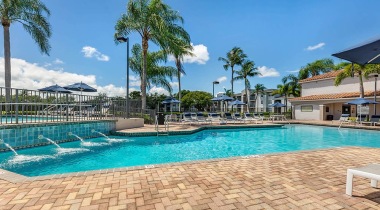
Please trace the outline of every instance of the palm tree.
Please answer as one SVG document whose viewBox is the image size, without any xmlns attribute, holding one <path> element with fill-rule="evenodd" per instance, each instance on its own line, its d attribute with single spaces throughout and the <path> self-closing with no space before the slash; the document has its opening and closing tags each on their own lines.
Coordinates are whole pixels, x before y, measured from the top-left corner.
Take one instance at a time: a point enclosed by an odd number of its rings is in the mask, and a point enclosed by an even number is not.
<svg viewBox="0 0 380 210">
<path fill-rule="evenodd" d="M 48 55 L 51 47 L 48 40 L 51 35 L 51 28 L 46 16 L 50 16 L 50 12 L 48 8 L 39 0 L 0 0 L 0 17 L 4 32 L 4 49 L 5 71 L 6 100 L 9 101 L 10 97 L 11 79 L 11 63 L 10 40 L 10 28 L 11 24 L 16 22 L 20 23 L 23 27 L 31 36 L 39 47 L 40 51 Z"/>
<path fill-rule="evenodd" d="M 267 88 L 262 84 L 259 83 L 255 85 L 253 90 L 255 94 L 255 111 L 257 114 L 258 110 L 258 99 L 257 101 L 258 96 L 260 93 L 264 93 L 264 90 Z"/>
<path fill-rule="evenodd" d="M 236 65 L 241 65 L 243 61 L 247 56 L 243 51 L 242 49 L 238 47 L 235 47 L 227 53 L 226 58 L 221 57 L 217 60 L 225 62 L 224 63 L 223 67 L 227 72 L 230 67 L 231 67 L 231 88 L 232 98 L 233 96 L 233 90 L 234 72 L 235 72 L 234 67 Z"/>
<path fill-rule="evenodd" d="M 249 90 L 251 86 L 249 80 L 247 78 L 257 76 L 262 74 L 259 72 L 255 66 L 255 64 L 253 61 L 245 60 L 242 64 L 242 69 L 236 72 L 237 74 L 237 76 L 232 80 L 235 81 L 240 80 L 244 80 L 245 87 L 245 91 L 247 107 L 247 111 L 249 112 L 249 101 L 248 88 Z"/>
<path fill-rule="evenodd" d="M 296 76 L 292 74 L 288 74 L 290 75 L 286 76 L 286 82 L 289 87 L 290 95 L 293 95 L 295 97 L 299 97 L 301 94 L 301 85 L 299 83 L 299 78 Z"/>
<path fill-rule="evenodd" d="M 160 66 L 159 64 L 166 61 L 166 57 L 164 51 L 152 52 L 148 51 L 147 56 L 147 67 L 148 69 L 145 83 L 142 77 L 143 68 L 142 63 L 143 58 L 142 57 L 142 49 L 139 44 L 135 44 L 132 48 L 132 56 L 130 60 L 130 67 L 133 72 L 139 76 L 141 82 L 140 87 L 141 92 L 143 92 L 143 88 L 149 88 L 153 85 L 160 86 L 164 88 L 170 92 L 172 92 L 172 88 L 169 81 L 167 80 L 168 78 L 172 79 L 174 75 L 176 75 L 177 71 L 175 67 L 169 66 Z M 147 86 L 143 86 L 143 84 L 147 84 Z"/>
<path fill-rule="evenodd" d="M 339 86 L 342 82 L 345 79 L 349 77 L 353 77 L 357 75 L 359 79 L 359 85 L 360 98 L 363 98 L 364 96 L 363 75 L 367 80 L 371 73 L 380 73 L 380 65 L 378 64 L 371 64 L 363 65 L 355 64 L 353 65 L 346 65 L 346 67 L 342 70 L 344 71 L 339 72 L 335 79 L 335 86 Z"/>
<path fill-rule="evenodd" d="M 142 83 L 142 108 L 145 109 L 146 105 L 146 88 L 147 84 L 145 83 L 147 75 L 148 64 L 147 57 L 148 53 L 149 41 L 159 45 L 162 49 L 166 49 L 170 40 L 173 36 L 182 37 L 186 40 L 190 40 L 188 33 L 179 24 L 183 24 L 183 19 L 177 11 L 172 10 L 172 8 L 160 0 L 130 0 L 127 6 L 127 12 L 121 16 L 121 17 L 117 22 L 115 27 L 116 31 L 114 39 L 121 36 L 127 36 L 136 31 L 142 38 L 142 46 L 143 68 L 141 73 Z"/>
<path fill-rule="evenodd" d="M 334 63 L 332 59 L 321 59 L 307 64 L 304 68 L 303 66 L 299 72 L 299 79 L 306 79 L 306 78 L 318 75 L 322 73 L 325 73 L 335 69 L 335 67 Z"/>
<path fill-rule="evenodd" d="M 290 86 L 288 82 L 288 77 L 286 76 L 282 78 L 282 84 L 278 84 L 276 90 L 272 92 L 273 95 L 277 94 L 283 96 L 284 96 L 285 106 L 285 111 L 287 111 L 287 106 L 288 96 L 291 95 L 291 91 Z"/>
<path fill-rule="evenodd" d="M 184 56 L 191 56 L 195 55 L 191 52 L 193 48 L 189 41 L 190 40 L 185 40 L 180 37 L 178 38 L 173 38 L 172 41 L 169 46 L 166 50 L 167 50 L 169 54 L 173 55 L 177 70 L 178 90 L 179 88 L 178 95 L 178 100 L 181 101 L 181 74 L 186 75 L 186 73 L 183 66 L 183 60 Z M 180 108 L 180 103 L 179 105 L 179 110 Z"/>
</svg>

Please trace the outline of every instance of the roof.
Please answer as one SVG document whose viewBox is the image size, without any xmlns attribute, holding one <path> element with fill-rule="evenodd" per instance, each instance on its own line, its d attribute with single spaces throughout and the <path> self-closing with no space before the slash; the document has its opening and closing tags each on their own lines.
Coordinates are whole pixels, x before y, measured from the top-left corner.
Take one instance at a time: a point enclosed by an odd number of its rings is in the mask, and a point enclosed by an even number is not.
<svg viewBox="0 0 380 210">
<path fill-rule="evenodd" d="M 318 75 L 308 78 L 301 80 L 298 82 L 301 83 L 308 82 L 318 80 L 322 80 L 330 78 L 335 78 L 339 73 L 343 71 L 343 69 L 340 70 L 334 71 L 333 71 L 325 73 L 324 74 Z"/>
<path fill-rule="evenodd" d="M 336 99 L 355 98 L 360 97 L 360 93 L 358 92 L 347 92 L 345 93 L 326 94 L 316 95 L 312 95 L 308 96 L 300 97 L 289 99 L 291 101 L 308 101 L 321 100 Z M 367 91 L 364 93 L 364 97 L 369 97 L 374 95 L 374 91 Z M 376 94 L 379 95 L 380 93 L 378 90 Z"/>
</svg>

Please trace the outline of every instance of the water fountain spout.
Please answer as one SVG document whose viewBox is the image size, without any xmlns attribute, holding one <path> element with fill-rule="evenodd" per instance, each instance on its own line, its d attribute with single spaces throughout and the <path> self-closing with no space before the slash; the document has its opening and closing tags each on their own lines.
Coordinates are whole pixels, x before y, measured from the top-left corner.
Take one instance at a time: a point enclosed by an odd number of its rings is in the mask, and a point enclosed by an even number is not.
<svg viewBox="0 0 380 210">
<path fill-rule="evenodd" d="M 18 154 L 10 145 L 6 143 L 1 139 L 0 140 L 0 145 L 2 143 L 16 155 L 18 155 Z"/>
<path fill-rule="evenodd" d="M 67 134 L 70 135 L 74 136 L 80 140 L 82 142 L 84 142 L 83 138 L 82 138 L 77 135 L 74 134 L 70 132 Z"/>
<path fill-rule="evenodd" d="M 101 135 L 107 139 L 109 140 L 110 138 L 106 135 L 100 132 L 93 130 L 92 131 L 93 133 L 97 133 Z"/>
<path fill-rule="evenodd" d="M 44 135 L 39 135 L 39 137 L 37 138 L 41 139 L 45 139 L 56 146 L 56 147 L 61 148 L 57 143 L 49 138 L 42 136 Z"/>
</svg>

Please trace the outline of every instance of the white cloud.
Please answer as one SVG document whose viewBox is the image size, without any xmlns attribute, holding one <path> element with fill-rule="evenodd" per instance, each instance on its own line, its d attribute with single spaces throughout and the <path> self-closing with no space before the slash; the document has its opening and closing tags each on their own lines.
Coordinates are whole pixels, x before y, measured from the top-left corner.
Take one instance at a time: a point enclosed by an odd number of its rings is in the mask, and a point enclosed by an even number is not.
<svg viewBox="0 0 380 210">
<path fill-rule="evenodd" d="M 159 87 L 153 86 L 149 91 L 150 94 L 155 94 L 153 93 L 168 95 L 166 96 L 170 95 L 168 91 L 161 87 Z"/>
<path fill-rule="evenodd" d="M 133 87 L 140 87 L 141 83 L 141 82 L 140 78 L 136 76 L 130 75 L 129 78 L 129 85 Z"/>
<path fill-rule="evenodd" d="M 179 88 L 179 83 L 177 82 L 170 82 L 171 87 L 174 88 Z"/>
<path fill-rule="evenodd" d="M 61 60 L 57 58 L 52 62 L 55 64 L 63 64 L 65 63 Z"/>
<path fill-rule="evenodd" d="M 227 80 L 227 77 L 225 76 L 221 76 L 223 77 L 219 77 L 216 81 L 219 81 L 217 82 L 221 83 Z"/>
<path fill-rule="evenodd" d="M 94 58 L 93 57 L 100 61 L 108 61 L 110 60 L 109 56 L 105 55 L 100 52 L 95 48 L 90 46 L 84 46 L 82 49 L 83 54 L 84 52 L 84 57 L 90 58 Z"/>
<path fill-rule="evenodd" d="M 301 70 L 299 69 L 295 70 L 287 71 L 285 72 L 293 73 L 297 73 Z"/>
<path fill-rule="evenodd" d="M 193 56 L 184 56 L 183 61 L 185 63 L 190 63 L 205 64 L 209 59 L 209 54 L 206 46 L 202 44 L 197 45 L 193 45 L 193 43 L 190 44 L 193 46 L 193 51 L 192 49 Z M 169 56 L 169 61 L 174 61 L 174 57 L 173 56 Z"/>
<path fill-rule="evenodd" d="M 322 48 L 322 47 L 326 45 L 324 44 L 326 43 L 323 42 L 319 43 L 313 46 L 309 46 L 305 49 L 308 51 L 311 51 Z"/>
<path fill-rule="evenodd" d="M 275 68 L 271 68 L 264 66 L 260 66 L 259 68 L 258 66 L 258 71 L 262 74 L 258 77 L 276 77 L 280 76 L 280 74 Z"/>
<path fill-rule="evenodd" d="M 11 59 L 12 71 L 12 87 L 16 88 L 33 90 L 38 89 L 52 85 L 57 84 L 61 86 L 65 86 L 71 84 L 81 81 L 97 89 L 99 91 L 96 93 L 85 93 L 88 95 L 96 95 L 99 93 L 107 93 L 108 96 L 125 96 L 126 91 L 124 87 L 117 87 L 111 84 L 104 86 L 97 85 L 95 75 L 85 75 L 74 73 L 66 72 L 62 69 L 63 70 L 55 70 L 49 69 L 45 66 L 41 66 L 35 63 L 30 63 L 22 59 L 13 58 Z M 0 57 L 0 86 L 4 87 L 4 59 Z M 137 90 L 130 87 L 130 91 Z"/>
</svg>

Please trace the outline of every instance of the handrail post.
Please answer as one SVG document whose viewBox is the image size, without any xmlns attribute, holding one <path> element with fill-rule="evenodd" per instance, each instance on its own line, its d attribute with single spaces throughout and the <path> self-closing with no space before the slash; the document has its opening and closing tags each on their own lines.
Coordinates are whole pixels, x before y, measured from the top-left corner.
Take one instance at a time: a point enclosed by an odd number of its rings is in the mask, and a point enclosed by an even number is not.
<svg viewBox="0 0 380 210">
<path fill-rule="evenodd" d="M 18 124 L 18 89 L 14 89 L 16 90 L 16 94 L 14 95 L 16 95 L 15 102 L 15 118 L 16 122 L 14 123 Z"/>
</svg>

